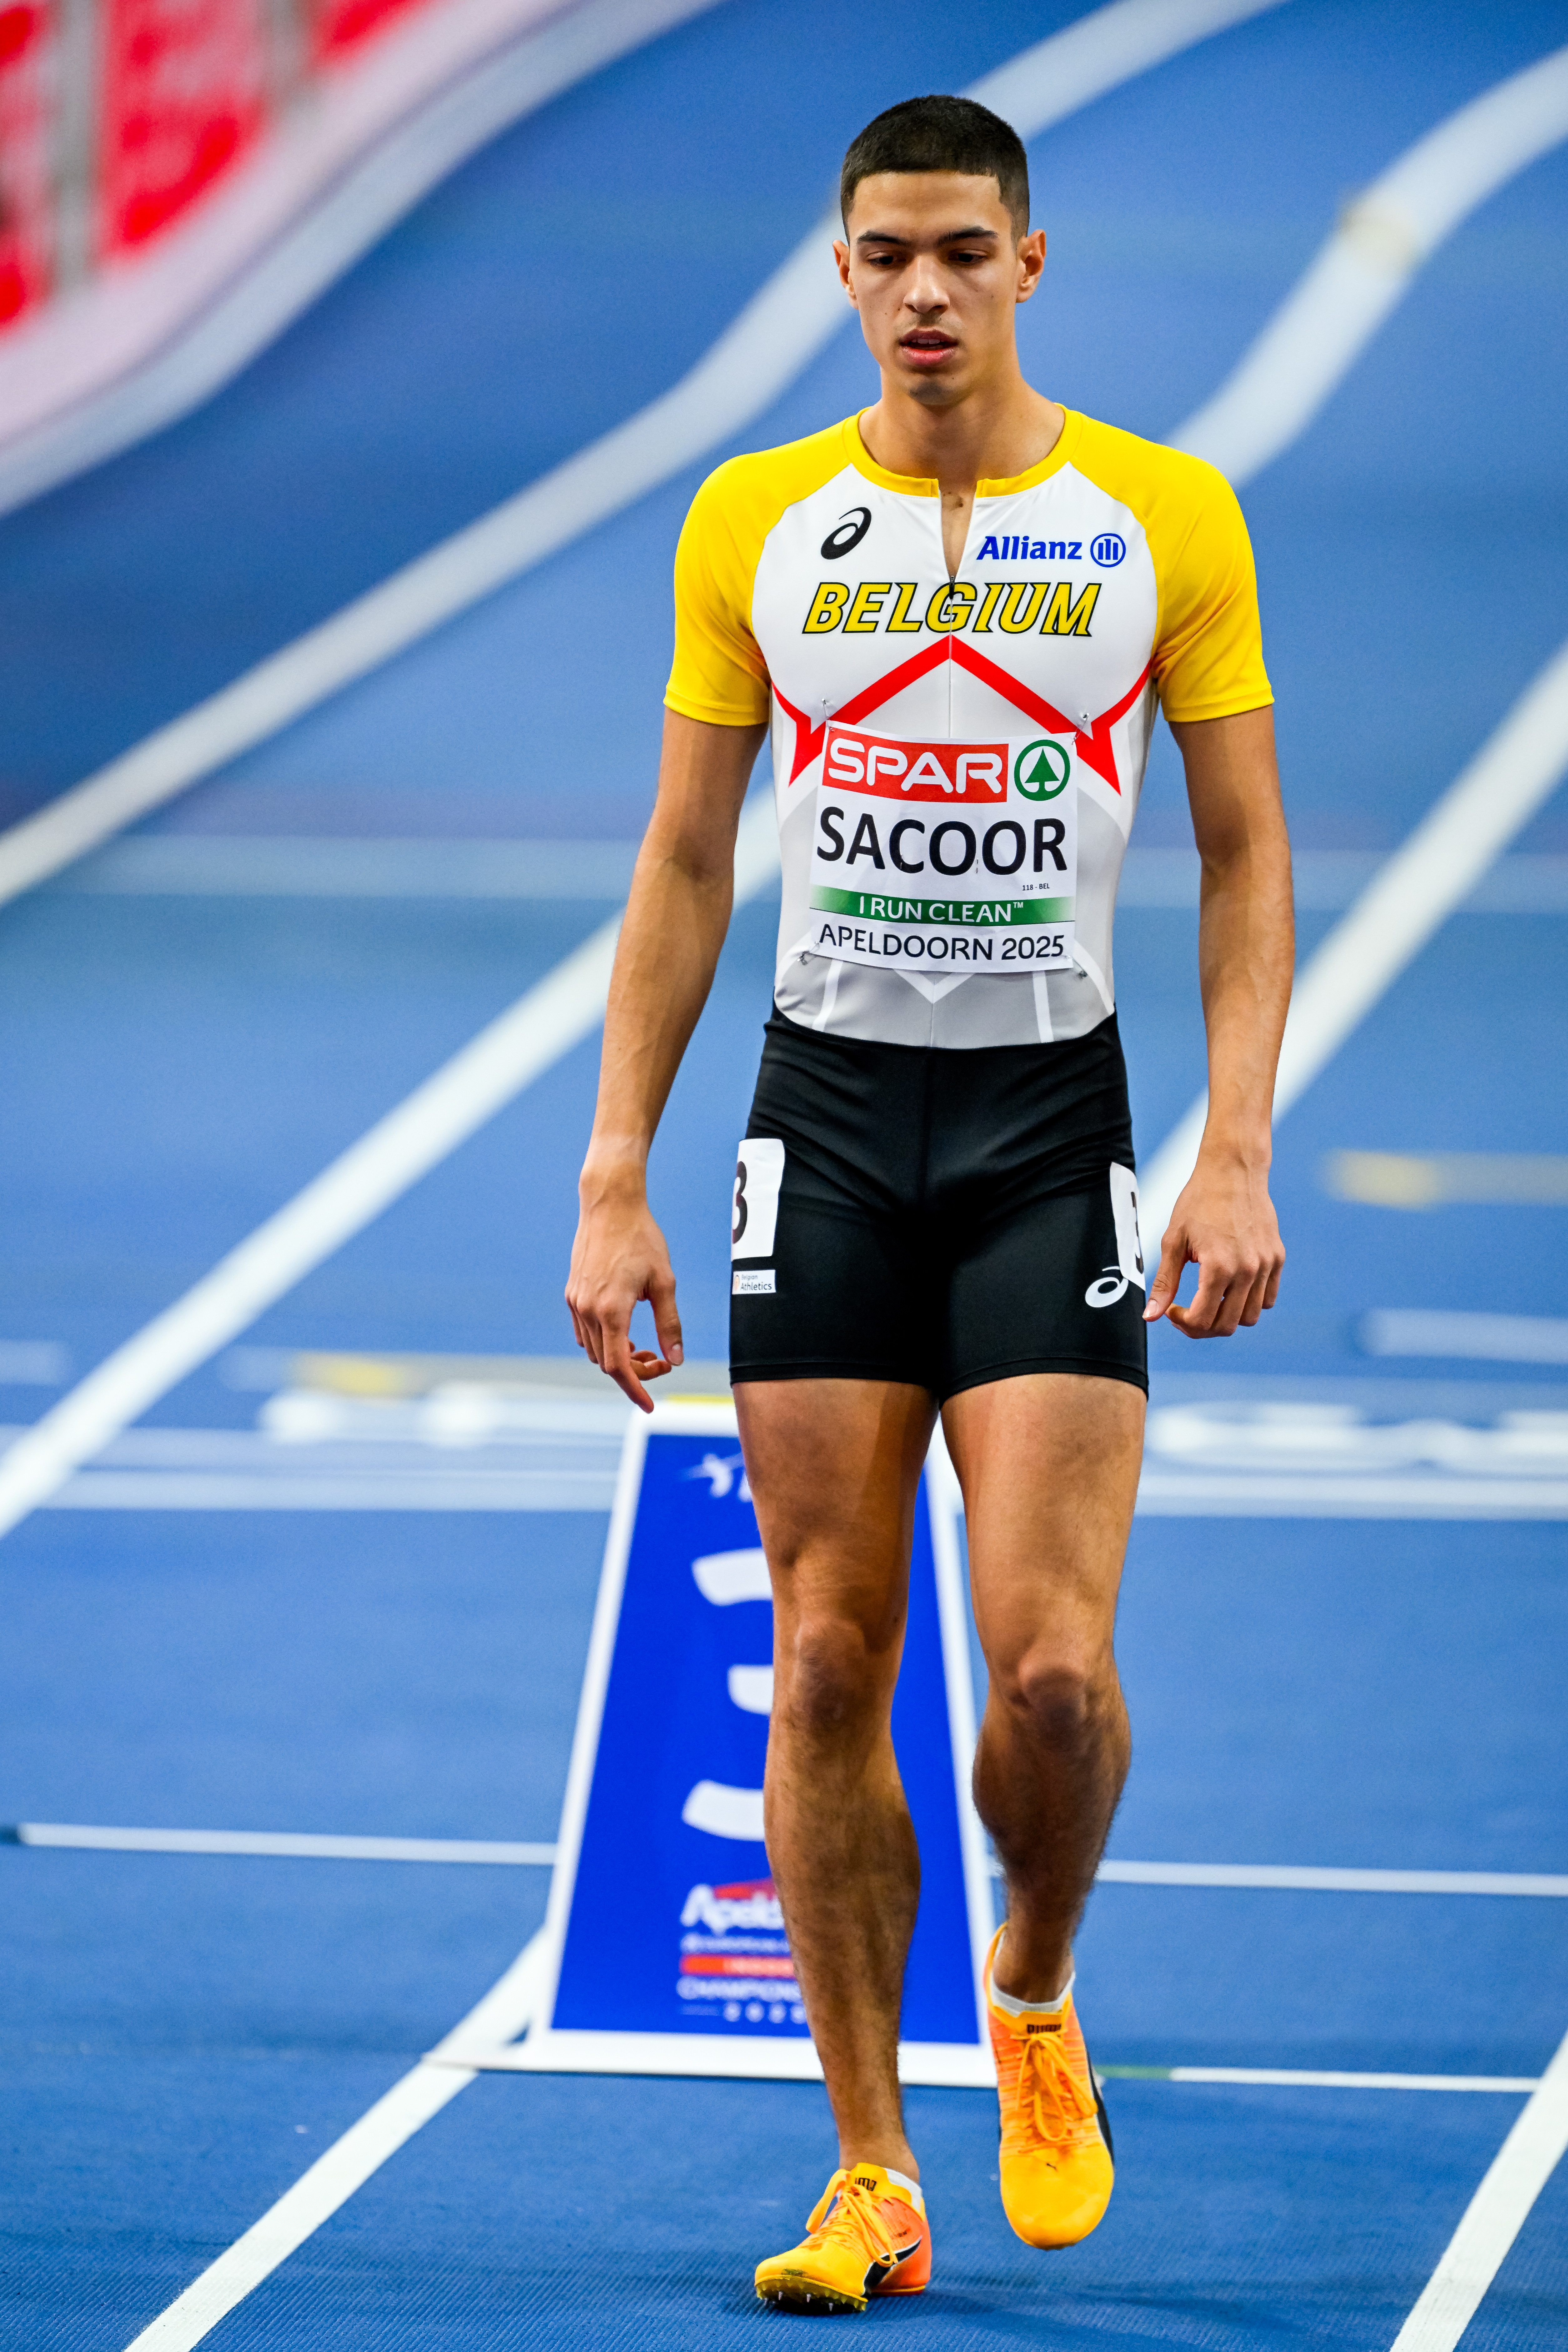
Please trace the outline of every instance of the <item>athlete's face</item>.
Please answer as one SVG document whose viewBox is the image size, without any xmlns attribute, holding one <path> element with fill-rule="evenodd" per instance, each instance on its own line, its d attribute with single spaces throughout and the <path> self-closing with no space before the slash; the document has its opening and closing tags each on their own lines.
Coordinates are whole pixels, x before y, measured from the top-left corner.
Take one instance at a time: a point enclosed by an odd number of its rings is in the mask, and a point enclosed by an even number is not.
<svg viewBox="0 0 1568 2352">
<path fill-rule="evenodd" d="M 1038 284 L 1047 248 L 1042 230 L 1018 238 L 994 178 L 945 173 L 879 174 L 864 179 L 857 189 L 843 239 L 834 246 L 843 282 L 861 317 L 865 338 L 888 383 L 929 406 L 944 407 L 1016 365 L 1015 313 Z"/>
</svg>

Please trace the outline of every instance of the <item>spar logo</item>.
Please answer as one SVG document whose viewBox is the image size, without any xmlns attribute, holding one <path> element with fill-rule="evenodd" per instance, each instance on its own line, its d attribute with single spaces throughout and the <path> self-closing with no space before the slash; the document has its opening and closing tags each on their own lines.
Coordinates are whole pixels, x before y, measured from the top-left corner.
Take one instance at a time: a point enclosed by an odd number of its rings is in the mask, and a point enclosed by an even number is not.
<svg viewBox="0 0 1568 2352">
<path fill-rule="evenodd" d="M 1047 801 L 1056 798 L 1065 788 L 1072 768 L 1069 755 L 1061 742 L 1048 737 L 1034 740 L 1021 750 L 1015 763 L 1014 779 L 1020 794 L 1031 800 Z"/>
<path fill-rule="evenodd" d="M 981 801 L 1006 799 L 1007 743 L 973 743 L 896 741 L 829 727 L 824 777 L 828 783 L 884 798 L 923 801 L 973 797 Z"/>
</svg>

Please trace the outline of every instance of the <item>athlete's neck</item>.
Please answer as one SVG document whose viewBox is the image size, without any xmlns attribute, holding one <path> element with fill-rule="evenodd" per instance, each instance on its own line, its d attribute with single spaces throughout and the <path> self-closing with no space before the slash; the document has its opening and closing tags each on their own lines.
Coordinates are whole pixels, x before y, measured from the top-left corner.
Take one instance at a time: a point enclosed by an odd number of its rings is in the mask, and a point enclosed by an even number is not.
<svg viewBox="0 0 1568 2352">
<path fill-rule="evenodd" d="M 950 574 L 953 573 L 961 558 L 978 481 L 1013 478 L 1041 464 L 1058 442 L 1066 423 L 1064 409 L 1031 388 L 1019 373 L 996 388 L 977 389 L 951 404 L 930 405 L 884 383 L 882 397 L 858 419 L 862 441 L 874 462 L 889 473 L 938 481 L 942 496 L 943 537 Z"/>
</svg>

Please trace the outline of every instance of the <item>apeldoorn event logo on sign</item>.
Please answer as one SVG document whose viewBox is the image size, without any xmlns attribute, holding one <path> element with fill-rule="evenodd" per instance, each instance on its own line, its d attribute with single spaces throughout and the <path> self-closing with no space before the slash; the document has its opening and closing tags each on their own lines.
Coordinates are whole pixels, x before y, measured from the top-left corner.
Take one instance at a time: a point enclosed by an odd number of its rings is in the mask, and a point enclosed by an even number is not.
<svg viewBox="0 0 1568 2352">
<path fill-rule="evenodd" d="M 711 2002 L 715 2017 L 726 2024 L 805 2024 L 805 2017 L 773 1881 L 765 1878 L 713 1887 L 704 1884 L 692 1887 L 679 1916 L 682 1929 L 677 1992 L 681 2000 Z"/>
</svg>

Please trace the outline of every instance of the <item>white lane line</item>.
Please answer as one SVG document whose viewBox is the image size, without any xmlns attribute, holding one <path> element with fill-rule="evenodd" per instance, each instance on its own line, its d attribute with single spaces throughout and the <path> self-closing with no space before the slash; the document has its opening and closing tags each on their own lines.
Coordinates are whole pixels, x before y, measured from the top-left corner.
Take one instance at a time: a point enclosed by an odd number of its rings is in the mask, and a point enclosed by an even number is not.
<svg viewBox="0 0 1568 2352">
<path fill-rule="evenodd" d="M 542 1987 L 543 1954 L 541 1930 L 498 1982 L 455 2029 L 340 2137 L 278 2201 L 134 2339 L 127 2352 L 187 2352 L 339 2209 L 394 2154 L 476 2076 L 461 2055 L 468 2045 L 488 2046 L 514 2037 L 531 2023 Z"/>
<path fill-rule="evenodd" d="M 686 377 L 635 416 L 58 798 L 0 836 L 0 903 L 31 887 L 662 484 L 772 405 L 849 318 L 828 248 L 839 223 L 825 215 Z M 973 91 L 1030 138 L 1130 79 L 1203 39 L 1282 4 L 1280 0 L 1115 0 L 979 80 Z"/>
<path fill-rule="evenodd" d="M 1525 2095 L 1535 2091 L 1538 2078 L 1258 2068 L 1184 2067 L 1160 2069 L 1110 2066 L 1096 2070 L 1106 2079 L 1156 2079 L 1173 2082 L 1241 2086 L 1275 2086 L 1289 2088 L 1462 2092 Z"/>
<path fill-rule="evenodd" d="M 552 1843 L 230 1831 L 123 1828 L 74 1824 L 25 1822 L 16 1825 L 14 1842 L 26 1847 L 115 1852 L 549 1867 L 553 1864 L 556 1850 Z"/>
<path fill-rule="evenodd" d="M 1173 2082 L 1336 2089 L 1436 2091 L 1528 2094 L 1537 2089 L 1536 2078 L 1363 2073 L 1281 2069 L 1178 2067 L 1169 2071 Z"/>
<path fill-rule="evenodd" d="M 1400 974 L 1472 890 L 1510 840 L 1543 805 L 1568 770 L 1568 648 L 1565 644 L 1543 668 L 1473 759 L 1427 813 L 1309 961 L 1295 984 L 1273 1100 L 1276 1122 L 1292 1107 Z M 1151 1239 L 1163 1235 L 1175 1202 L 1194 1163 L 1207 1113 L 1207 1092 L 1200 1095 L 1142 1173 L 1140 1201 Z"/>
<path fill-rule="evenodd" d="M 1097 1878 L 1104 1884 L 1382 1894 L 1568 1898 L 1568 1874 L 1521 1873 L 1106 1861 L 1100 1864 Z"/>
<path fill-rule="evenodd" d="M 1138 1517 L 1390 1520 L 1456 1522 L 1559 1521 L 1568 1518 L 1568 1480 L 1546 1478 L 1466 1478 L 1436 1475 L 1336 1476 L 1309 1470 L 1296 1475 L 1227 1474 L 1203 1475 L 1145 1467 L 1141 1478 L 1136 1507 Z"/>
<path fill-rule="evenodd" d="M 1568 2041 L 1566 2037 L 1483 2179 L 1424 2292 L 1395 2338 L 1392 2352 L 1453 2352 L 1501 2265 L 1542 2189 L 1568 2147 Z"/>
<path fill-rule="evenodd" d="M 554 1843 L 516 1842 L 230 1831 L 150 1829 L 23 1822 L 12 1833 L 16 1843 L 41 1848 L 550 1866 L 557 1855 Z M 1370 1894 L 1568 1898 L 1568 1874 L 1288 1865 L 1106 1861 L 1098 1871 L 1099 1884 Z"/>
<path fill-rule="evenodd" d="M 1518 1316 L 1459 1310 L 1388 1309 L 1370 1311 L 1362 1318 L 1357 1337 L 1367 1354 L 1382 1357 L 1422 1357 L 1520 1363 L 1568 1364 L 1568 1318 Z"/>
<path fill-rule="evenodd" d="M 1170 437 L 1173 444 L 1210 460 L 1238 485 L 1249 479 L 1297 438 L 1324 405 L 1433 252 L 1472 212 L 1512 178 L 1568 136 L 1568 47 L 1497 85 L 1461 109 L 1411 147 L 1352 203 L 1307 272 L 1220 389 Z"/>
<path fill-rule="evenodd" d="M 591 1032 L 602 1019 L 620 919 L 616 915 L 433 1075 L 182 1297 L 110 1356 L 25 1433 L 0 1458 L 0 1535 L 4 1535 L 145 1411 L 385 1208 Z M 754 896 L 777 869 L 776 825 L 771 791 L 748 801 L 735 844 L 735 903 Z"/>
<path fill-rule="evenodd" d="M 1238 484 L 1250 478 L 1306 430 L 1436 247 L 1489 196 L 1568 136 L 1568 47 L 1485 92 L 1409 148 L 1349 209 L 1340 227 L 1220 390 L 1170 436 L 1171 443 L 1208 459 Z M 1568 646 L 1542 672 L 1473 761 L 1319 949 L 1296 984 L 1275 1095 L 1275 1118 L 1280 1118 L 1422 945 L 1468 896 L 1568 767 Z M 1207 1090 L 1199 1095 L 1142 1173 L 1141 1201 L 1150 1237 L 1161 1236 L 1194 1163 L 1207 1114 Z M 1436 866 L 1463 838 L 1464 884 Z"/>
<path fill-rule="evenodd" d="M 4 1534 L 124 1428 L 437 1163 L 523 1087 L 590 1033 L 601 1017 L 620 921 L 608 922 L 432 1076 L 176 1301 L 115 1351 L 29 1428 L 0 1459 L 0 1534 Z"/>
<path fill-rule="evenodd" d="M 183 416 L 233 378 L 434 187 L 483 145 L 605 67 L 716 4 L 711 0 L 580 0 L 564 14 L 536 4 L 527 12 L 550 23 L 508 24 L 506 8 L 445 8 L 445 25 L 414 24 L 361 64 L 350 85 L 313 93 L 311 102 L 184 236 L 114 284 L 100 281 L 70 315 L 44 320 L 29 348 L 0 354 L 0 410 L 11 426 L 0 446 L 0 514 L 10 510 Z M 60 405 L 62 373 L 75 386 Z"/>
</svg>

